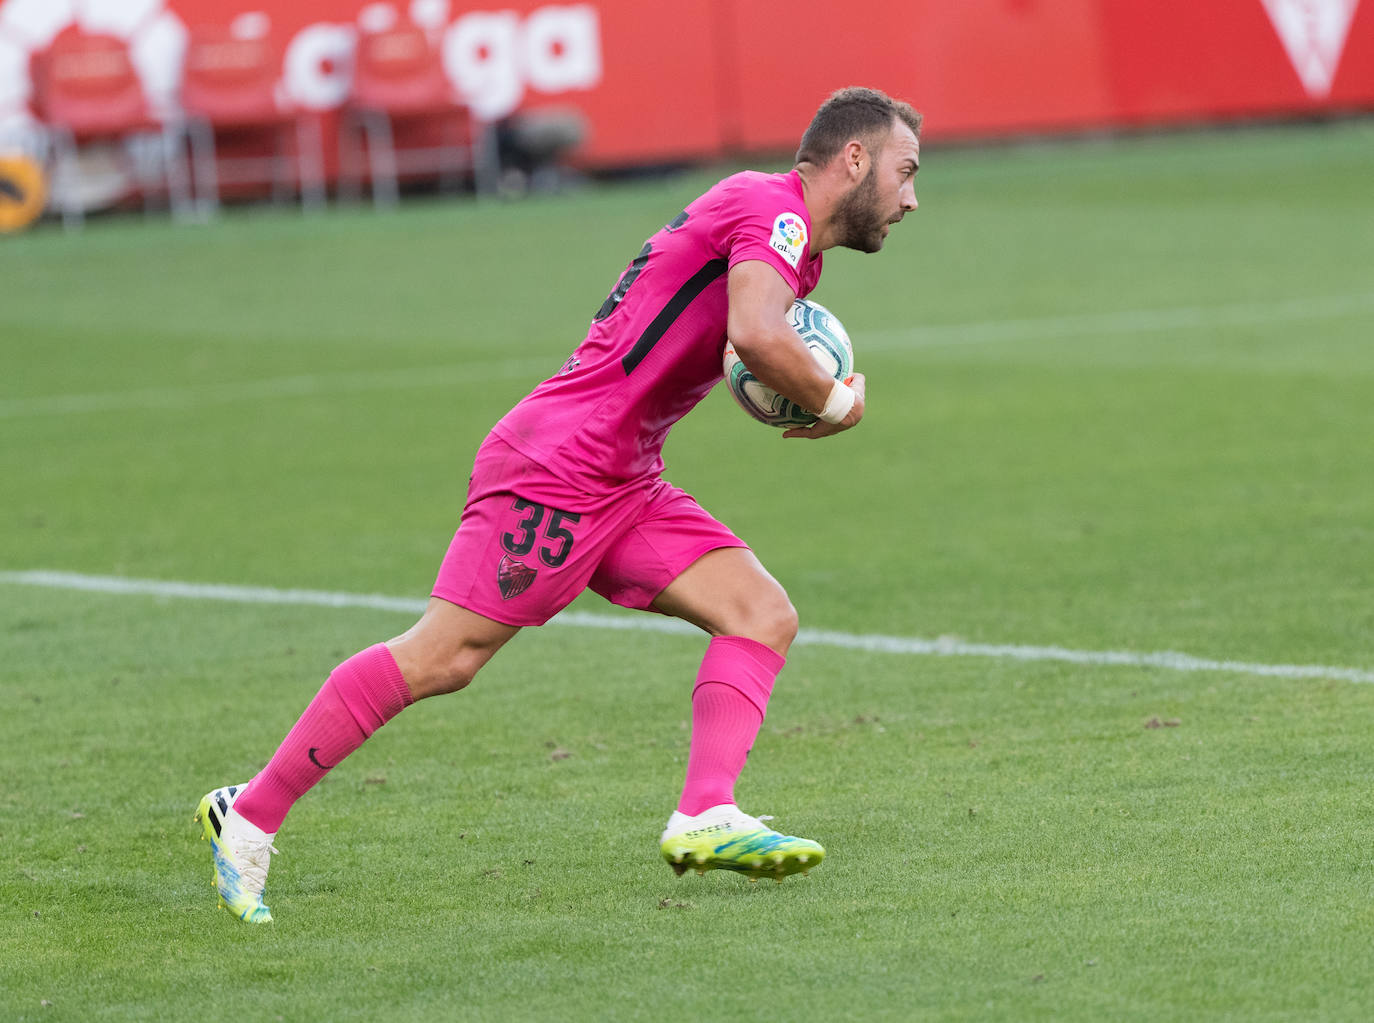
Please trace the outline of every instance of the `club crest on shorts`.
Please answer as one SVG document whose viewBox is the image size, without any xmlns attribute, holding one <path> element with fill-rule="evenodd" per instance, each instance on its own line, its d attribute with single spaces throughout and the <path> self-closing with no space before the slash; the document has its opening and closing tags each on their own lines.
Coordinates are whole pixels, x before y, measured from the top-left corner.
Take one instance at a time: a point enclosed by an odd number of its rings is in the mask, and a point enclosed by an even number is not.
<svg viewBox="0 0 1374 1023">
<path fill-rule="evenodd" d="M 502 597 L 507 600 L 519 595 L 529 588 L 537 576 L 537 571 L 504 554 L 498 566 L 498 584 Z"/>
</svg>

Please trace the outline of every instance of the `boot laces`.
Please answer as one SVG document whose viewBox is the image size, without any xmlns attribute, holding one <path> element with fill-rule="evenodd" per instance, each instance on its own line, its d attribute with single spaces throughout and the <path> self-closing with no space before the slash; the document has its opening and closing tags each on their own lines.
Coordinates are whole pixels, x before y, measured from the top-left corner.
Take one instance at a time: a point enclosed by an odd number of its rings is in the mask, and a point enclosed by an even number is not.
<svg viewBox="0 0 1374 1023">
<path fill-rule="evenodd" d="M 240 881 L 243 888 L 260 897 L 264 891 L 271 855 L 280 852 L 270 841 L 256 842 L 249 840 L 234 843 L 234 857 L 240 870 Z"/>
</svg>

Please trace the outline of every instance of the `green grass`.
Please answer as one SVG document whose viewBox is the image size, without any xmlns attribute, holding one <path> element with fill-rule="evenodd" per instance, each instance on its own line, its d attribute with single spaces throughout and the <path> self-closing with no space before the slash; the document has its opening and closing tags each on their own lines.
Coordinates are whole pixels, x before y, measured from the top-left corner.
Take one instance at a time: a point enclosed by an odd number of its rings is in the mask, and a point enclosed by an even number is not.
<svg viewBox="0 0 1374 1023">
<path fill-rule="evenodd" d="M 421 704 L 387 727 L 297 806 L 281 834 L 268 891 L 276 923 L 248 929 L 215 907 L 209 856 L 189 818 L 201 793 L 255 772 L 335 662 L 410 625 L 406 614 L 83 593 L 0 583 L 0 1020 L 182 1020 L 196 1013 L 270 1020 L 537 1020 L 793 1018 L 820 1020 L 1361 1020 L 1368 1016 L 1374 685 L 1320 678 L 796 647 L 738 791 L 744 806 L 827 845 L 828 861 L 809 878 L 751 886 L 735 876 L 672 877 L 654 848 L 685 768 L 689 687 L 703 644 L 693 636 L 552 627 L 523 633 L 465 694 Z M 875 257 L 833 251 L 817 296 L 849 326 L 871 395 L 862 429 L 824 444 L 785 443 L 715 393 L 673 433 L 668 475 L 753 543 L 814 629 L 1088 650 L 1179 651 L 1207 659 L 1374 670 L 1374 283 L 1374 126 L 1352 124 L 924 153 L 916 213 Z M 413 202 L 396 213 L 236 211 L 200 229 L 132 218 L 95 221 L 78 237 L 47 228 L 0 243 L 0 568 L 423 597 L 456 521 L 473 450 L 492 420 L 563 359 L 641 241 L 715 178 L 698 174 L 511 205 Z"/>
</svg>

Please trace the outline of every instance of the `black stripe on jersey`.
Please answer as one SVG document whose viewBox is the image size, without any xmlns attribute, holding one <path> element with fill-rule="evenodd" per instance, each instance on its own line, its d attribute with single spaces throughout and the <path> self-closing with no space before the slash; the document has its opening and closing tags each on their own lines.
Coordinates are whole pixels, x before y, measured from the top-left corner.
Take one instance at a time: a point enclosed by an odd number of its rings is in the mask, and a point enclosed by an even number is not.
<svg viewBox="0 0 1374 1023">
<path fill-rule="evenodd" d="M 680 288 L 643 332 L 631 350 L 621 361 L 627 376 L 638 366 L 687 307 L 706 287 L 725 273 L 728 268 L 727 259 L 716 259 L 708 262 Z"/>
</svg>

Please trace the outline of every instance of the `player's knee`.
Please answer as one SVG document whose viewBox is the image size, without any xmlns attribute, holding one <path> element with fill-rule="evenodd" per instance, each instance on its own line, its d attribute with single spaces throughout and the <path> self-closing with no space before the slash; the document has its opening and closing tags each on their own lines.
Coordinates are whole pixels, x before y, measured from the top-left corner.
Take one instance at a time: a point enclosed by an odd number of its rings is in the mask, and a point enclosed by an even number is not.
<svg viewBox="0 0 1374 1023">
<path fill-rule="evenodd" d="M 416 700 L 432 696 L 460 691 L 472 682 L 479 670 L 491 656 L 491 652 L 466 644 L 450 647 L 439 647 L 423 644 L 406 644 L 392 649 L 409 689 Z"/>
<path fill-rule="evenodd" d="M 784 654 L 796 638 L 799 628 L 799 617 L 795 608 L 784 593 L 772 623 L 774 637 L 778 644 L 773 648 Z"/>
<path fill-rule="evenodd" d="M 459 691 L 467 687 L 474 679 L 480 666 L 463 654 L 437 665 L 430 679 L 431 688 L 437 693 L 450 693 Z"/>
<path fill-rule="evenodd" d="M 738 633 L 763 644 L 785 656 L 798 631 L 799 619 L 796 610 L 784 591 L 780 587 L 751 602 L 747 609 L 742 626 Z"/>
</svg>

